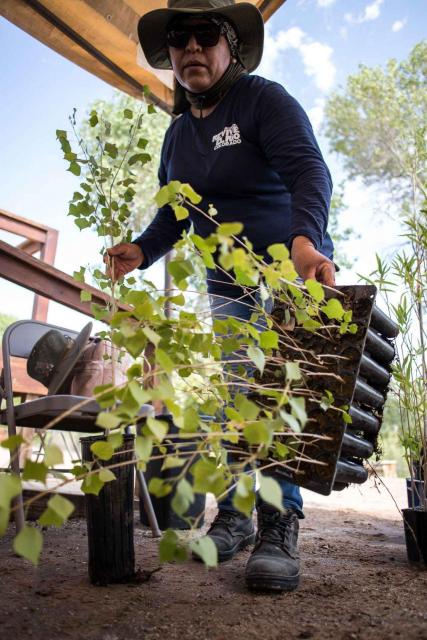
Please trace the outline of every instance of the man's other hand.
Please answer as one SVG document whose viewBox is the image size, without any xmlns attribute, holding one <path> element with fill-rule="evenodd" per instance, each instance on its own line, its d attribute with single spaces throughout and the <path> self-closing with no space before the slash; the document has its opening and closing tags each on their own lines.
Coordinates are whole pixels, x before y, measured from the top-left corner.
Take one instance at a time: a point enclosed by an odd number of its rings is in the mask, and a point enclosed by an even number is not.
<svg viewBox="0 0 427 640">
<path fill-rule="evenodd" d="M 294 238 L 292 245 L 291 255 L 295 268 L 298 274 L 304 281 L 308 279 L 313 279 L 323 284 L 331 287 L 335 286 L 335 268 L 332 261 L 316 250 L 310 239 L 304 236 L 298 236 Z"/>
<path fill-rule="evenodd" d="M 107 273 L 113 280 L 117 280 L 141 265 L 145 259 L 142 250 L 138 245 L 131 243 L 120 243 L 111 248 L 107 249 L 107 253 L 104 256 L 104 262 L 107 266 Z"/>
</svg>

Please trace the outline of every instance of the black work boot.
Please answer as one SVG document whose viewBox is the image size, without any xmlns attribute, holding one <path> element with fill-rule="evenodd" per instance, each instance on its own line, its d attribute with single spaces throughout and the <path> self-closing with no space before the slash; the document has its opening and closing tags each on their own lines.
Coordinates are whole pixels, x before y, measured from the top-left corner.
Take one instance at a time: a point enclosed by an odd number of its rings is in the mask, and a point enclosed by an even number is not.
<svg viewBox="0 0 427 640">
<path fill-rule="evenodd" d="M 219 510 L 206 535 L 210 537 L 216 545 L 218 553 L 218 562 L 222 562 L 231 559 L 238 551 L 255 542 L 255 530 L 252 518 L 248 518 L 236 511 L 226 510 Z M 194 558 L 200 560 L 195 554 Z"/>
<path fill-rule="evenodd" d="M 299 558 L 297 544 L 299 526 L 297 514 L 291 509 L 287 509 L 283 513 L 266 504 L 258 506 L 258 531 L 254 550 L 246 566 L 245 577 L 247 586 L 252 590 L 285 591 L 290 591 L 298 587 L 299 577 Z"/>
</svg>

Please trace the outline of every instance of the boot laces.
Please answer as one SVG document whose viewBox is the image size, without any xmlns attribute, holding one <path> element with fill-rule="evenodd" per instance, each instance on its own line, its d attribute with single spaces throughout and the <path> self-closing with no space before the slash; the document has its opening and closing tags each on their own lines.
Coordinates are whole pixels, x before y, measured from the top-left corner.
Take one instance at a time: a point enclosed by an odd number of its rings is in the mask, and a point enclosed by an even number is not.
<svg viewBox="0 0 427 640">
<path fill-rule="evenodd" d="M 270 542 L 279 546 L 286 546 L 290 541 L 293 530 L 294 513 L 290 512 L 282 514 L 278 511 L 273 513 L 262 513 L 261 515 L 259 529 L 259 543 L 264 542 Z"/>
<path fill-rule="evenodd" d="M 219 527 L 223 527 L 229 529 L 237 515 L 230 511 L 223 510 L 219 510 L 209 529 L 208 533 L 210 533 L 214 528 Z"/>
</svg>

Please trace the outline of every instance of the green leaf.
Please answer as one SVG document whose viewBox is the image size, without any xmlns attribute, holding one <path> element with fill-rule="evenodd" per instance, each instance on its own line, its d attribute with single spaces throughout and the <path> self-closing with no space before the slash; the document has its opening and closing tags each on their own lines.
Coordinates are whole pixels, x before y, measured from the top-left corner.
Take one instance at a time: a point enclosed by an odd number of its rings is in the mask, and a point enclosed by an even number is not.
<svg viewBox="0 0 427 640">
<path fill-rule="evenodd" d="M 267 445 L 271 444 L 273 438 L 272 431 L 266 423 L 266 422 L 260 420 L 246 425 L 243 431 L 243 435 L 249 444 L 256 445 L 263 444 Z"/>
<path fill-rule="evenodd" d="M 159 558 L 160 562 L 173 562 L 171 561 L 181 562 L 187 560 L 187 552 L 175 531 L 168 529 L 164 533 L 159 543 Z"/>
<path fill-rule="evenodd" d="M 259 491 L 260 495 L 263 500 L 277 509 L 282 512 L 284 511 L 283 506 L 283 499 L 282 490 L 278 482 L 273 478 L 264 475 L 260 473 L 259 475 L 260 485 Z"/>
<path fill-rule="evenodd" d="M 164 497 L 169 494 L 172 490 L 172 485 L 165 480 L 157 477 L 152 477 L 149 482 L 148 486 L 149 492 L 155 496 L 155 497 L 160 498 Z"/>
<path fill-rule="evenodd" d="M 314 331 L 319 328 L 322 327 L 322 323 L 318 321 L 311 318 L 309 318 L 303 322 L 303 328 L 309 331 Z"/>
<path fill-rule="evenodd" d="M 277 349 L 279 345 L 278 344 L 278 339 L 279 337 L 277 332 L 272 330 L 268 330 L 261 333 L 259 337 L 260 345 L 263 349 Z"/>
<path fill-rule="evenodd" d="M 173 205 L 173 208 L 176 219 L 179 221 L 189 217 L 189 212 L 187 208 L 180 205 Z"/>
<path fill-rule="evenodd" d="M 4 440 L 0 443 L 0 446 L 6 449 L 13 450 L 17 447 L 26 442 L 22 436 L 20 435 L 13 435 Z"/>
<path fill-rule="evenodd" d="M 232 499 L 233 505 L 237 510 L 249 517 L 251 517 L 253 509 L 255 505 L 255 501 L 254 480 L 252 476 L 248 474 L 242 474 L 239 479 Z"/>
<path fill-rule="evenodd" d="M 171 358 L 170 358 L 166 352 L 159 348 L 156 348 L 156 360 L 163 370 L 164 369 L 169 375 L 173 372 L 175 368 L 175 364 Z"/>
<path fill-rule="evenodd" d="M 108 142 L 106 142 L 104 148 L 106 152 L 110 157 L 114 159 L 116 158 L 118 154 L 118 150 L 116 145 Z"/>
<path fill-rule="evenodd" d="M 164 471 L 168 469 L 179 468 L 180 468 L 185 464 L 186 460 L 185 458 L 180 458 L 176 456 L 174 456 L 168 455 L 164 460 L 163 465 L 162 463 L 161 471 Z"/>
<path fill-rule="evenodd" d="M 63 464 L 63 454 L 61 449 L 56 445 L 52 444 L 45 447 L 45 456 L 44 461 L 47 467 L 53 467 L 58 464 Z"/>
<path fill-rule="evenodd" d="M 276 440 L 274 444 L 277 456 L 279 459 L 283 459 L 287 457 L 289 453 L 289 448 L 284 444 L 283 443 Z"/>
<path fill-rule="evenodd" d="M 245 420 L 256 420 L 259 413 L 260 409 L 256 403 L 248 399 L 245 395 L 241 394 L 236 394 L 234 402 L 237 410 Z"/>
<path fill-rule="evenodd" d="M 87 302 L 91 301 L 92 297 L 92 295 L 89 291 L 83 290 L 81 290 L 80 295 L 80 300 L 83 302 Z"/>
<path fill-rule="evenodd" d="M 190 506 L 194 501 L 194 493 L 190 483 L 184 477 L 177 483 L 176 487 L 175 494 L 172 499 L 171 504 L 173 510 L 180 516 L 184 516 L 187 512 Z"/>
<path fill-rule="evenodd" d="M 86 269 L 82 266 L 79 270 L 80 271 L 74 271 L 73 274 L 73 279 L 77 281 L 77 282 L 81 282 L 84 283 L 85 279 L 85 277 L 84 279 Z"/>
<path fill-rule="evenodd" d="M 152 342 L 156 347 L 162 338 L 153 330 L 149 327 L 144 327 L 143 330 L 144 333 L 150 342 Z"/>
<path fill-rule="evenodd" d="M 8 526 L 9 522 L 10 504 L 11 500 L 19 494 L 21 490 L 21 480 L 17 476 L 7 473 L 9 474 L 0 474 L 0 535 L 4 534 Z"/>
<path fill-rule="evenodd" d="M 326 305 L 322 306 L 320 309 L 329 319 L 333 319 L 340 320 L 342 319 L 345 312 L 340 302 L 336 298 L 332 298 L 328 300 Z"/>
<path fill-rule="evenodd" d="M 107 440 L 112 446 L 115 452 L 116 451 L 123 445 L 124 440 L 123 435 L 123 434 L 119 432 L 117 433 L 112 433 L 107 436 Z"/>
<path fill-rule="evenodd" d="M 183 293 L 180 293 L 180 294 L 168 297 L 168 302 L 169 302 L 178 306 L 182 306 L 185 305 L 185 297 Z"/>
<path fill-rule="evenodd" d="M 24 525 L 24 526 L 14 539 L 13 544 L 13 550 L 19 555 L 30 561 L 34 565 L 37 567 L 43 544 L 43 539 L 42 535 L 38 529 L 28 525 Z"/>
<path fill-rule="evenodd" d="M 223 493 L 227 485 L 223 475 L 223 471 L 217 467 L 217 464 L 211 459 L 200 458 L 191 468 L 191 472 L 194 478 L 193 489 L 196 493 L 201 493 L 205 494 L 209 492 L 213 493 L 217 496 Z"/>
<path fill-rule="evenodd" d="M 52 526 L 58 528 L 62 526 L 64 522 L 62 518 L 53 510 L 47 507 L 40 516 L 37 521 L 40 526 L 45 527 Z"/>
<path fill-rule="evenodd" d="M 171 195 L 167 187 L 168 186 L 163 186 L 157 193 L 154 198 L 157 206 L 162 207 L 170 202 L 171 198 Z M 172 200 L 174 199 L 173 197 Z"/>
<path fill-rule="evenodd" d="M 150 395 L 149 391 L 145 390 L 140 383 L 135 380 L 131 380 L 127 386 L 128 389 L 132 396 L 135 400 L 140 406 L 150 401 Z"/>
<path fill-rule="evenodd" d="M 156 111 L 155 107 L 151 102 L 149 105 L 148 103 L 147 112 L 148 114 L 152 114 L 156 113 Z"/>
<path fill-rule="evenodd" d="M 271 257 L 275 260 L 282 261 L 289 259 L 289 252 L 285 245 L 281 243 L 271 244 L 267 249 L 267 251 Z"/>
<path fill-rule="evenodd" d="M 160 441 L 167 435 L 169 428 L 168 422 L 160 420 L 151 417 L 147 417 L 147 426 L 156 439 Z"/>
<path fill-rule="evenodd" d="M 64 522 L 68 519 L 75 509 L 74 504 L 70 500 L 59 494 L 57 494 L 48 500 L 48 507 L 54 511 L 62 520 Z"/>
<path fill-rule="evenodd" d="M 142 164 L 143 165 L 150 161 L 151 160 L 151 156 L 149 154 L 145 153 L 138 153 L 131 156 L 128 161 L 128 165 L 132 166 L 138 162 Z"/>
<path fill-rule="evenodd" d="M 133 111 L 127 108 L 125 110 L 124 108 L 123 114 L 124 118 L 131 119 L 133 118 Z"/>
<path fill-rule="evenodd" d="M 99 472 L 99 477 L 102 482 L 105 483 L 115 480 L 116 478 L 115 474 L 109 469 L 107 468 L 102 468 Z"/>
<path fill-rule="evenodd" d="M 102 460 L 110 460 L 114 454 L 114 450 L 112 444 L 106 441 L 98 441 L 100 442 L 95 442 L 91 444 L 90 448 L 94 455 L 98 458 Z"/>
<path fill-rule="evenodd" d="M 299 364 L 294 362 L 287 362 L 285 363 L 286 371 L 286 380 L 291 381 L 296 380 L 300 380 L 302 376 L 301 375 Z"/>
<path fill-rule="evenodd" d="M 81 230 L 85 229 L 83 228 L 88 228 L 90 227 L 92 223 L 88 220 L 84 218 L 79 218 L 74 221 L 76 226 Z"/>
<path fill-rule="evenodd" d="M 217 231 L 218 235 L 228 236 L 237 235 L 241 233 L 243 229 L 243 224 L 239 222 L 235 222 L 233 223 L 223 223 L 218 226 Z"/>
<path fill-rule="evenodd" d="M 308 279 L 305 281 L 305 285 L 310 295 L 318 302 L 323 301 L 325 295 L 324 290 L 321 284 L 317 281 L 313 279 Z"/>
<path fill-rule="evenodd" d="M 218 564 L 218 555 L 217 548 L 213 540 L 209 536 L 205 536 L 195 541 L 191 542 L 189 546 L 193 553 L 199 556 L 204 563 L 207 567 L 216 567 Z"/>
<path fill-rule="evenodd" d="M 290 397 L 289 400 L 289 404 L 291 407 L 293 415 L 297 418 L 303 428 L 307 420 L 307 414 L 305 408 L 305 399 L 302 397 Z"/>
<path fill-rule="evenodd" d="M 0 507 L 5 509 L 9 508 L 10 501 L 20 493 L 21 489 L 21 480 L 17 476 L 7 473 L 8 474 L 2 473 L 0 476 Z"/>
<path fill-rule="evenodd" d="M 98 495 L 102 488 L 103 488 L 104 484 L 100 478 L 98 472 L 97 474 L 89 475 L 85 477 L 81 486 L 82 493 L 89 494 Z"/>
<path fill-rule="evenodd" d="M 79 164 L 77 162 L 73 161 L 72 161 L 68 169 L 71 173 L 77 176 L 79 176 L 81 173 L 81 168 Z"/>
<path fill-rule="evenodd" d="M 91 127 L 95 127 L 98 124 L 99 120 L 96 111 L 92 111 L 90 115 L 89 122 L 89 123 Z"/>
<path fill-rule="evenodd" d="M 35 480 L 40 482 L 45 483 L 46 477 L 48 470 L 47 466 L 42 462 L 34 462 L 28 458 L 25 463 L 24 470 L 22 476 L 23 480 Z"/>
<path fill-rule="evenodd" d="M 343 414 L 343 420 L 345 424 L 351 424 L 352 422 L 352 418 L 350 414 L 346 411 L 344 411 Z"/>
<path fill-rule="evenodd" d="M 294 432 L 298 433 L 301 431 L 301 427 L 299 422 L 298 421 L 295 417 L 295 416 L 283 409 L 280 409 L 280 415 L 286 425 L 287 424 Z"/>
<path fill-rule="evenodd" d="M 138 148 L 145 149 L 148 143 L 148 140 L 144 138 L 140 138 L 138 141 L 137 146 Z M 128 186 L 124 180 L 123 184 L 126 186 Z"/>
<path fill-rule="evenodd" d="M 181 194 L 185 196 L 190 202 L 194 204 L 198 204 L 201 202 L 202 198 L 199 194 L 197 194 L 194 190 L 188 183 L 183 183 L 185 184 L 181 184 L 179 190 Z"/>
<path fill-rule="evenodd" d="M 247 350 L 247 354 L 249 358 L 256 366 L 259 370 L 262 375 L 264 369 L 265 363 L 265 355 L 260 348 L 253 345 L 250 345 Z"/>
<path fill-rule="evenodd" d="M 97 425 L 107 430 L 112 429 L 118 427 L 123 419 L 109 412 L 100 412 L 97 417 L 96 422 Z"/>
</svg>

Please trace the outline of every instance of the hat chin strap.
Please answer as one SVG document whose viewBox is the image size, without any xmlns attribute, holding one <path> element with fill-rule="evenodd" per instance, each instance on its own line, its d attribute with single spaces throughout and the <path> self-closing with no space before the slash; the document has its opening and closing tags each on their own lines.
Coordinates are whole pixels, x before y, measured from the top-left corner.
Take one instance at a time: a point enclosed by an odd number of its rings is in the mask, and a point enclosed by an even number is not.
<svg viewBox="0 0 427 640">
<path fill-rule="evenodd" d="M 222 76 L 217 82 L 204 92 L 196 93 L 187 91 L 177 80 L 175 86 L 174 103 L 173 114 L 178 115 L 187 110 L 190 106 L 194 106 L 200 110 L 200 117 L 203 117 L 203 109 L 216 105 L 225 95 L 238 79 L 247 73 L 247 71 L 240 61 L 233 58 Z"/>
</svg>

